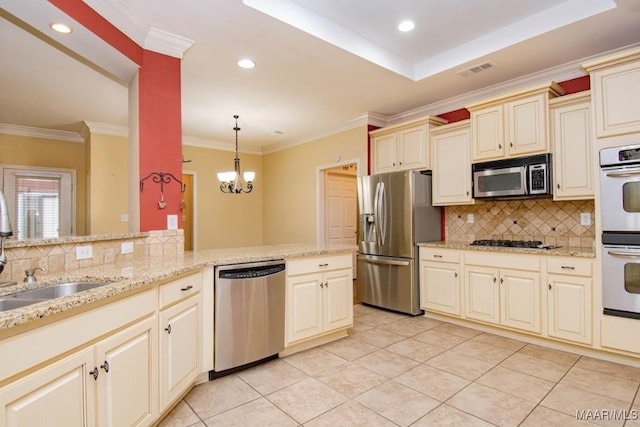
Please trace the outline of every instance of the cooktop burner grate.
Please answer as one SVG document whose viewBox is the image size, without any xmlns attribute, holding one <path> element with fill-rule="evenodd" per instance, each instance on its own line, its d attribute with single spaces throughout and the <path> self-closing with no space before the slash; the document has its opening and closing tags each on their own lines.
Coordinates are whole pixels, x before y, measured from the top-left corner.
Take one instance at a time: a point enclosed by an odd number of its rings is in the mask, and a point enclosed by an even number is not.
<svg viewBox="0 0 640 427">
<path fill-rule="evenodd" d="M 482 240 L 475 240 L 469 245 L 480 246 L 507 247 L 524 248 L 546 248 L 547 245 L 544 245 L 542 241 L 535 241 L 513 240 L 504 240 L 484 239 Z"/>
</svg>

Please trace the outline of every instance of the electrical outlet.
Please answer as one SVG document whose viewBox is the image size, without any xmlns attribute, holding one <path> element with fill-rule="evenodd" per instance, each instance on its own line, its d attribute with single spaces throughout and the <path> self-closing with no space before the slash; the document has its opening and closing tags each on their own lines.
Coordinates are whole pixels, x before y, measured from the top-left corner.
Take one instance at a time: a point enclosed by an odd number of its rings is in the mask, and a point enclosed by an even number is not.
<svg viewBox="0 0 640 427">
<path fill-rule="evenodd" d="M 591 213 L 589 212 L 581 212 L 580 215 L 580 221 L 581 225 L 586 226 L 590 226 L 591 224 Z"/>
<path fill-rule="evenodd" d="M 87 259 L 91 259 L 93 256 L 92 250 L 92 246 L 91 245 L 87 245 L 85 246 L 80 246 L 76 247 L 76 259 L 78 260 Z"/>
<path fill-rule="evenodd" d="M 474 214 L 470 213 L 467 216 L 467 223 L 474 223 Z"/>
<path fill-rule="evenodd" d="M 123 242 L 121 245 L 121 254 L 126 254 L 133 253 L 134 249 L 134 245 L 133 242 Z"/>
<path fill-rule="evenodd" d="M 167 230 L 176 230 L 178 227 L 178 216 L 176 215 L 167 215 Z"/>
<path fill-rule="evenodd" d="M 121 268 L 121 276 L 128 277 L 133 277 L 134 272 L 134 268 L 129 266 L 130 267 L 125 267 Z"/>
<path fill-rule="evenodd" d="M 120 217 L 120 221 L 123 222 L 127 222 L 129 221 L 129 217 L 128 214 L 121 214 Z"/>
</svg>

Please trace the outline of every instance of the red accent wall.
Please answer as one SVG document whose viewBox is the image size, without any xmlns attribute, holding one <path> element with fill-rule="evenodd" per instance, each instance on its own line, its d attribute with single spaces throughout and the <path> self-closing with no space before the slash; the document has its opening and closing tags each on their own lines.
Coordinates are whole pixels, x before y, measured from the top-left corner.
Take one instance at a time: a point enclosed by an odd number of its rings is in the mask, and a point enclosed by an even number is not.
<svg viewBox="0 0 640 427">
<path fill-rule="evenodd" d="M 460 108 L 462 109 L 455 110 L 447 113 L 441 114 L 438 117 L 445 119 L 450 123 L 456 122 L 468 119 L 470 118 L 470 112 L 465 108 Z"/>
<path fill-rule="evenodd" d="M 182 168 L 181 157 L 182 153 L 181 106 L 181 88 L 180 59 L 171 57 L 150 51 L 143 50 L 143 63 L 139 73 L 139 103 L 140 177 L 143 178 L 153 172 L 171 173 L 176 179 L 181 180 Z M 160 185 L 150 179 L 145 182 L 144 190 L 140 194 L 140 231 L 167 229 L 166 215 L 173 214 L 178 215 L 178 228 L 182 227 L 182 217 L 180 209 L 182 197 L 180 184 L 173 180 L 164 185 L 164 199 L 167 204 L 166 209 L 160 209 L 158 205 L 160 198 Z"/>
<path fill-rule="evenodd" d="M 590 77 L 588 75 L 558 83 L 565 91 L 565 96 L 570 94 L 584 91 L 590 89 Z"/>
</svg>

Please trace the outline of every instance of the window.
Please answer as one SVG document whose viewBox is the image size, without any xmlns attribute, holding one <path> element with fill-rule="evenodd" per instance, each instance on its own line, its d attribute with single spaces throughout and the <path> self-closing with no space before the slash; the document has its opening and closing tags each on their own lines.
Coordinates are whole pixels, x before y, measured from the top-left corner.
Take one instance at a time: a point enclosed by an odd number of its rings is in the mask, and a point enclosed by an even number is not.
<svg viewBox="0 0 640 427">
<path fill-rule="evenodd" d="M 3 192 L 7 201 L 14 236 L 18 239 L 31 239 L 54 238 L 73 234 L 73 224 L 75 216 L 74 192 L 75 182 L 75 171 L 66 169 L 55 169 L 13 166 L 6 166 L 2 168 L 3 186 Z"/>
</svg>

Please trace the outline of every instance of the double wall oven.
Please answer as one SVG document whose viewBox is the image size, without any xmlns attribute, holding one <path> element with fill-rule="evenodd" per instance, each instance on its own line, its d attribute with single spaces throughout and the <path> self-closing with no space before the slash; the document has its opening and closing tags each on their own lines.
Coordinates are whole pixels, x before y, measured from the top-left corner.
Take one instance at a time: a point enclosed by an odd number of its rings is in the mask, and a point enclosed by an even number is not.
<svg viewBox="0 0 640 427">
<path fill-rule="evenodd" d="M 602 239 L 602 270 L 603 304 L 605 314 L 636 318 L 640 318 L 640 144 L 619 147 L 607 148 L 600 150 L 600 166 Z"/>
</svg>

